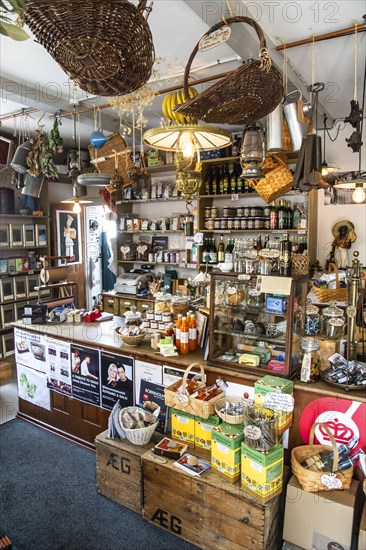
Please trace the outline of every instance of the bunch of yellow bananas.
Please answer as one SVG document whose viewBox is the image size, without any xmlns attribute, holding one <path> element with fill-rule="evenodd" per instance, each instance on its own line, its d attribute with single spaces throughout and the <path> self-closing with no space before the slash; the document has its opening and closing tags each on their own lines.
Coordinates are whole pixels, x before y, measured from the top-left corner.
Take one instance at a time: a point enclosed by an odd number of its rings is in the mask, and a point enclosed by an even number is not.
<svg viewBox="0 0 366 550">
<path fill-rule="evenodd" d="M 166 94 L 162 104 L 162 110 L 164 115 L 168 121 L 169 126 L 173 121 L 183 125 L 186 124 L 196 124 L 198 119 L 187 116 L 186 117 L 177 112 L 174 111 L 174 108 L 179 105 L 185 103 L 184 98 L 184 94 L 183 89 L 178 91 Z M 188 91 L 189 93 L 189 97 L 192 98 L 196 97 L 198 93 L 195 88 L 189 87 Z"/>
</svg>

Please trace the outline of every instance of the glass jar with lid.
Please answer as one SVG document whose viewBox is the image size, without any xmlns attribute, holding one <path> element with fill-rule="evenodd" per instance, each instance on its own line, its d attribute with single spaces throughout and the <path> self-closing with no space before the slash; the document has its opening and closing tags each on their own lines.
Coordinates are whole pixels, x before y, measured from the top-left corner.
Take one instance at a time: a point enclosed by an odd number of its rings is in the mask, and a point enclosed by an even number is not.
<svg viewBox="0 0 366 550">
<path fill-rule="evenodd" d="M 130 326 L 140 326 L 142 322 L 142 317 L 141 313 L 137 310 L 135 306 L 132 306 L 130 310 L 129 310 L 124 313 L 125 321 L 125 325 Z"/>
<path fill-rule="evenodd" d="M 189 308 L 189 297 L 178 290 L 175 295 L 172 296 L 171 303 L 171 310 L 174 321 L 176 319 L 179 313 L 180 313 L 184 316 L 186 315 Z"/>
<path fill-rule="evenodd" d="M 319 308 L 312 304 L 311 300 L 307 300 L 305 320 L 305 336 L 316 336 L 320 334 L 320 317 Z"/>
<path fill-rule="evenodd" d="M 170 312 L 171 310 L 171 302 L 172 296 L 170 293 L 164 292 L 159 292 L 155 294 L 155 312 L 160 313 L 166 312 Z"/>
<path fill-rule="evenodd" d="M 258 311 L 264 309 L 265 299 L 265 294 L 258 290 L 255 281 L 254 283 L 250 282 L 248 288 L 247 306 L 249 311 Z"/>
<path fill-rule="evenodd" d="M 341 339 L 343 336 L 345 324 L 345 319 L 343 310 L 337 307 L 336 301 L 332 301 L 328 307 L 323 309 L 322 314 L 323 319 L 322 326 L 322 335 L 327 338 L 334 339 Z"/>
<path fill-rule="evenodd" d="M 301 341 L 301 352 L 299 360 L 298 377 L 302 382 L 309 383 L 313 383 L 318 381 L 320 377 L 320 341 L 316 338 L 304 337 Z"/>
</svg>

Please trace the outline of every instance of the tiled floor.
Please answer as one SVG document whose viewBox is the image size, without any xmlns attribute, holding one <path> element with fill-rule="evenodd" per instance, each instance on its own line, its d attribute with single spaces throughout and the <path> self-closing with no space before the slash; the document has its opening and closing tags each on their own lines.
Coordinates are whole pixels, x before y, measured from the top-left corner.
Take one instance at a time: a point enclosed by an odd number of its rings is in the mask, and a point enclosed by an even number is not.
<svg viewBox="0 0 366 550">
<path fill-rule="evenodd" d="M 11 380 L 0 383 L 0 424 L 8 421 L 14 418 L 18 410 L 17 384 L 15 367 L 13 369 L 13 377 Z"/>
</svg>

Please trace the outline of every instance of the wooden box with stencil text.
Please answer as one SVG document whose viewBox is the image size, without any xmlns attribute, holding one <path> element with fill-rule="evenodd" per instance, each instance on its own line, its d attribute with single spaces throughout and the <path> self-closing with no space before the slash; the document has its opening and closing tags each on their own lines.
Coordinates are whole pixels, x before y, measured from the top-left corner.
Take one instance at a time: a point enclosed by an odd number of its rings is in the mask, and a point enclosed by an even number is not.
<svg viewBox="0 0 366 550">
<path fill-rule="evenodd" d="M 122 441 L 119 439 L 111 439 L 107 437 L 108 431 L 105 431 L 97 436 L 95 440 L 96 450 L 96 481 L 97 491 L 104 496 L 142 515 L 143 499 L 143 481 L 141 456 L 154 446 L 154 442 L 158 441 L 159 437 L 154 435 L 153 438 L 148 445 L 134 445 L 127 441 Z"/>
<path fill-rule="evenodd" d="M 152 460 L 150 452 L 142 455 L 144 486 L 144 500 L 143 517 L 151 523 L 203 549 L 210 550 L 217 547 L 221 550 L 231 550 L 256 549 L 277 550 L 281 547 L 284 506 L 284 492 L 266 504 L 256 501 L 244 492 L 239 483 L 229 484 L 211 470 L 198 477 L 194 477 L 173 466 L 173 459 L 164 464 L 158 464 Z M 207 456 L 195 450 L 194 455 L 207 460 Z M 289 476 L 289 469 L 285 468 L 285 483 Z"/>
</svg>

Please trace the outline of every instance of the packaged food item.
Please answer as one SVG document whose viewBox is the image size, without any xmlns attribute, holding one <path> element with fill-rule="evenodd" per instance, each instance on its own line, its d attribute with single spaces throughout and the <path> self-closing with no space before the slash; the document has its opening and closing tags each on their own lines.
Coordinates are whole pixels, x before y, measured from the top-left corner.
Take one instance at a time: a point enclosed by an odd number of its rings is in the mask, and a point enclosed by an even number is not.
<svg viewBox="0 0 366 550">
<path fill-rule="evenodd" d="M 282 492 L 282 483 L 284 460 L 284 449 L 282 445 L 278 446 L 266 453 L 255 450 L 243 442 L 241 446 L 241 468 L 242 472 L 241 479 L 241 485 L 244 491 L 263 503 L 267 502 Z"/>
<path fill-rule="evenodd" d="M 271 375 L 266 375 L 255 382 L 254 389 L 254 402 L 259 405 L 266 406 L 274 410 L 278 414 L 277 423 L 278 434 L 282 434 L 287 428 L 291 426 L 293 419 L 293 392 L 294 386 L 293 381 Z M 272 366 L 272 370 L 279 372 L 284 372 L 284 361 L 273 360 L 269 362 L 268 369 Z"/>
<path fill-rule="evenodd" d="M 219 425 L 212 428 L 211 466 L 216 473 L 230 483 L 234 483 L 240 479 L 241 467 L 240 458 L 241 460 L 240 451 L 244 437 L 241 425 L 234 425 L 223 422 Z"/>
</svg>

